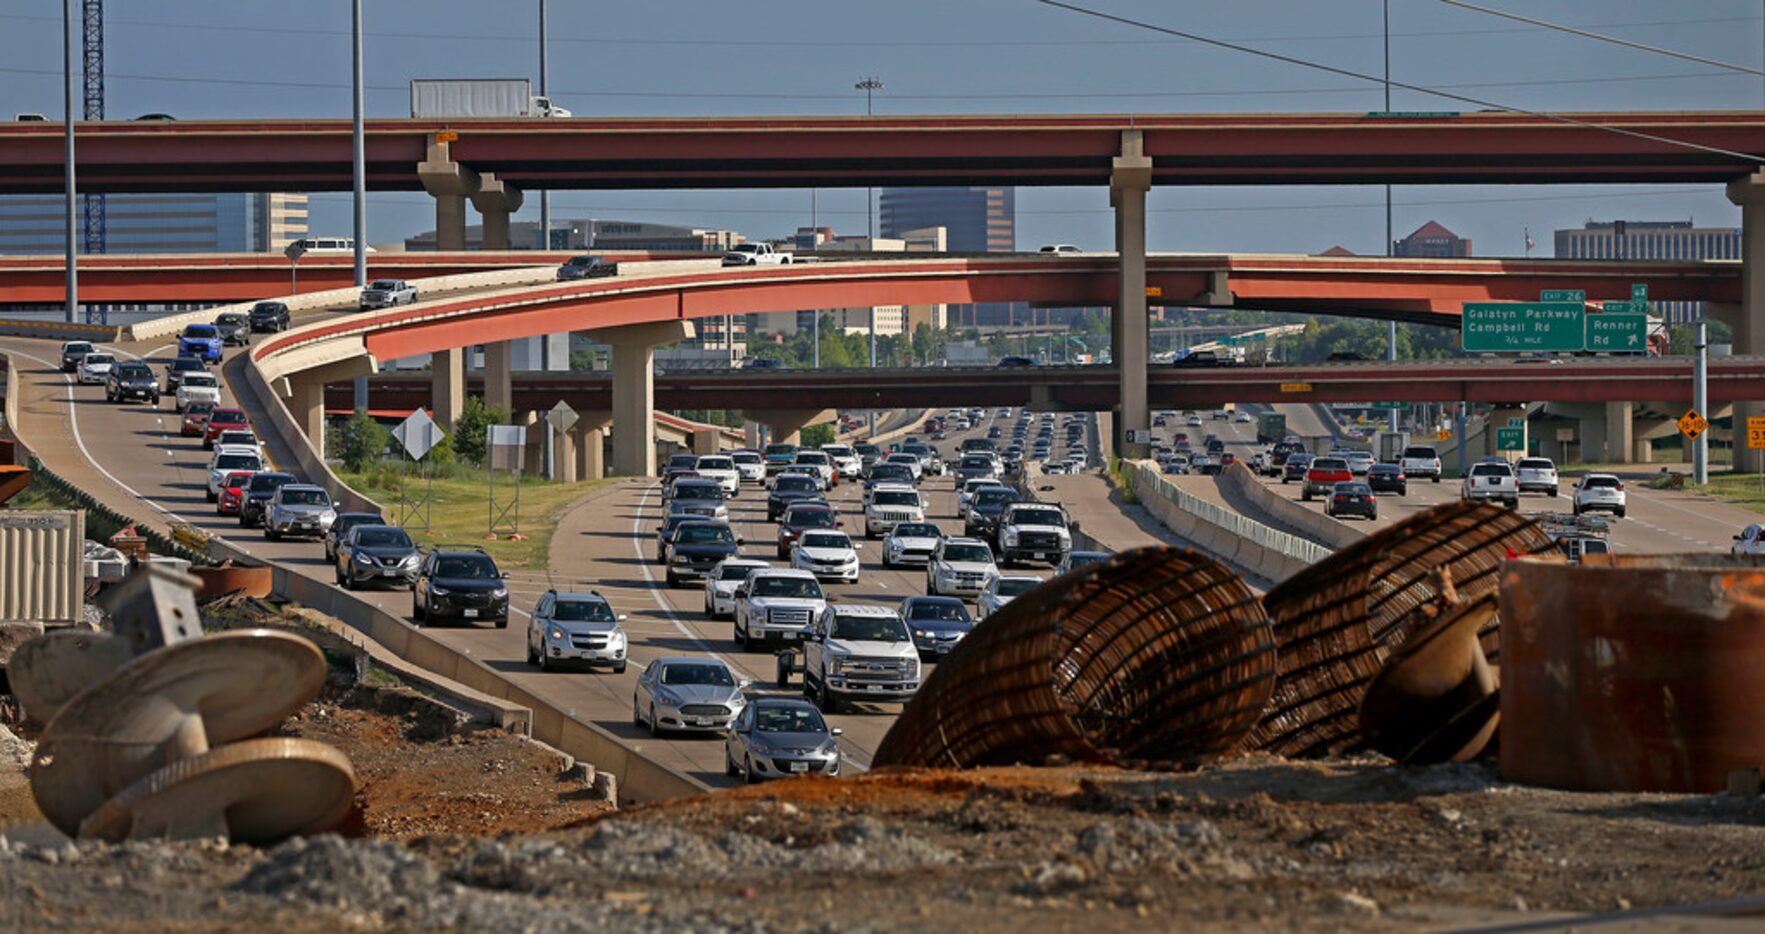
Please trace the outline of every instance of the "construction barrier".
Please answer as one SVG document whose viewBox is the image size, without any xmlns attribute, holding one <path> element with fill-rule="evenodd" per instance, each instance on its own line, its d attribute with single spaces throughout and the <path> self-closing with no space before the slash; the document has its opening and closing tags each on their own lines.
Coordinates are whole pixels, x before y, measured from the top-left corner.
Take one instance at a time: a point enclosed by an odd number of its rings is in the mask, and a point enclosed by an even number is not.
<svg viewBox="0 0 1765 934">
<path fill-rule="evenodd" d="M 117 339 L 120 330 L 117 326 L 14 319 L 0 319 L 0 336 L 52 339 L 59 340 L 85 340 L 97 342 L 111 342 Z"/>
</svg>

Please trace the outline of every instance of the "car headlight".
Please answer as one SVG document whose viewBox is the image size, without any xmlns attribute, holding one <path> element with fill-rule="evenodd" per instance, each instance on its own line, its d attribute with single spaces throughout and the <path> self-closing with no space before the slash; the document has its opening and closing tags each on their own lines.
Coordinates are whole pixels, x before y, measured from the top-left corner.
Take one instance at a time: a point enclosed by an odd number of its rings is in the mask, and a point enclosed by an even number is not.
<svg viewBox="0 0 1765 934">
<path fill-rule="evenodd" d="M 816 752 L 822 755 L 837 755 L 838 751 L 838 745 L 836 740 L 830 737 L 817 747 Z"/>
<path fill-rule="evenodd" d="M 928 636 L 927 630 L 922 629 L 914 629 L 913 633 L 915 637 L 924 638 Z"/>
<path fill-rule="evenodd" d="M 415 553 L 406 556 L 400 561 L 400 565 L 406 567 L 416 565 L 419 561 L 419 555 Z"/>
<path fill-rule="evenodd" d="M 353 556 L 353 560 L 362 564 L 372 564 L 372 558 L 364 552 L 356 552 Z"/>
<path fill-rule="evenodd" d="M 829 663 L 831 673 L 842 673 L 846 659 L 843 657 L 832 657 Z"/>
<path fill-rule="evenodd" d="M 753 751 L 763 754 L 772 754 L 775 750 L 771 743 L 756 732 L 748 734 L 748 744 Z"/>
<path fill-rule="evenodd" d="M 336 518 L 336 511 L 329 509 L 327 509 L 320 514 L 321 521 L 330 522 L 334 521 Z"/>
<path fill-rule="evenodd" d="M 437 596 L 445 596 L 449 594 L 449 590 L 439 585 L 431 584 L 430 587 L 430 594 Z"/>
<path fill-rule="evenodd" d="M 551 639 L 556 640 L 562 640 L 566 638 L 565 632 L 561 629 L 556 627 L 552 627 L 549 634 Z"/>
<path fill-rule="evenodd" d="M 508 592 L 507 587 L 499 585 L 491 591 L 492 595 L 497 598 L 502 598 L 507 596 Z"/>
<path fill-rule="evenodd" d="M 670 690 L 663 688 L 655 692 L 653 696 L 657 703 L 668 706 L 678 707 L 682 703 L 681 698 Z"/>
</svg>

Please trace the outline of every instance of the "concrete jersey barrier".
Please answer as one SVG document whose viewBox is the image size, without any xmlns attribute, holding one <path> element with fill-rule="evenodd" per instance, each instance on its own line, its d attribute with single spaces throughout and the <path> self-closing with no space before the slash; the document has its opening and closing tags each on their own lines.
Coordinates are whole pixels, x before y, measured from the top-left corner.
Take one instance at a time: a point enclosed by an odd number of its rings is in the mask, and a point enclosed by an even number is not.
<svg viewBox="0 0 1765 934">
<path fill-rule="evenodd" d="M 1327 546 L 1332 550 L 1350 546 L 1365 537 L 1365 533 L 1328 516 L 1308 509 L 1282 496 L 1258 480 L 1242 462 L 1235 462 L 1219 475 L 1218 481 L 1221 486 L 1250 501 L 1261 514 L 1277 527 L 1293 530 L 1303 537 Z"/>
<path fill-rule="evenodd" d="M 1164 477 L 1152 461 L 1134 461 L 1132 465 L 1135 492 L 1143 506 L 1175 533 L 1204 551 L 1274 582 L 1279 582 L 1331 554 L 1331 550 L 1295 535 L 1277 530 L 1181 490 Z"/>
</svg>

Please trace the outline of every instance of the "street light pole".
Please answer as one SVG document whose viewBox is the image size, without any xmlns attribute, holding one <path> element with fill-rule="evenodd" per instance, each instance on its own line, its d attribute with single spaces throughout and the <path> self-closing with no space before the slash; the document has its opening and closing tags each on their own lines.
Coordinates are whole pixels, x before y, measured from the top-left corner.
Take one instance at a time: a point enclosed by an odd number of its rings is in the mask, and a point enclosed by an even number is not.
<svg viewBox="0 0 1765 934">
<path fill-rule="evenodd" d="M 354 284 L 359 288 L 366 286 L 366 256 L 367 242 L 366 217 L 363 46 L 363 0 L 353 0 L 353 113 L 352 117 L 354 248 Z M 368 379 L 364 376 L 355 379 L 354 402 L 357 409 L 368 409 Z M 320 446 L 322 451 L 322 439 L 314 439 Z"/>
<path fill-rule="evenodd" d="M 1693 408 L 1702 415 L 1708 414 L 1707 381 L 1707 331 L 1705 322 L 1701 317 L 1695 324 Z M 1708 483 L 1708 431 L 1699 434 L 1692 444 L 1692 461 L 1693 483 L 1701 485 Z M 1738 442 L 1745 436 L 1745 420 L 1737 418 L 1734 434 L 1737 442 L 1733 448 L 1738 453 L 1744 446 Z"/>
<path fill-rule="evenodd" d="M 1382 5 L 1383 21 L 1384 81 L 1384 108 L 1387 113 L 1391 110 L 1390 57 L 1390 29 L 1389 0 L 1384 0 Z M 1385 184 L 1385 244 L 1388 257 L 1394 253 L 1394 237 L 1392 213 L 1392 185 Z M 1396 337 L 1396 320 L 1388 321 L 1388 361 L 1395 362 L 1397 358 Z M 1390 413 L 1391 429 L 1395 434 L 1399 429 L 1399 410 L 1393 409 Z"/>
<path fill-rule="evenodd" d="M 855 88 L 863 90 L 866 96 L 866 116 L 873 116 L 873 107 L 872 96 L 874 91 L 883 89 L 884 83 L 874 76 L 869 76 L 856 83 Z M 869 310 L 869 365 L 873 370 L 877 364 L 877 342 L 876 309 L 873 304 Z M 872 212 L 874 189 L 866 187 L 867 245 L 871 251 L 875 250 L 874 242 L 875 234 Z M 869 416 L 869 436 L 875 438 L 876 419 L 874 409 Z"/>
<path fill-rule="evenodd" d="M 74 131 L 73 41 L 74 41 L 72 0 L 63 0 L 64 58 L 64 167 L 65 207 L 65 322 L 71 324 L 76 322 L 78 302 L 76 240 L 76 169 Z"/>
<path fill-rule="evenodd" d="M 547 54 L 547 0 L 539 0 L 539 85 L 540 95 L 550 101 L 548 84 L 549 74 Z M 540 195 L 540 234 L 539 250 L 551 250 L 550 233 L 550 213 L 549 190 L 541 190 Z"/>
</svg>

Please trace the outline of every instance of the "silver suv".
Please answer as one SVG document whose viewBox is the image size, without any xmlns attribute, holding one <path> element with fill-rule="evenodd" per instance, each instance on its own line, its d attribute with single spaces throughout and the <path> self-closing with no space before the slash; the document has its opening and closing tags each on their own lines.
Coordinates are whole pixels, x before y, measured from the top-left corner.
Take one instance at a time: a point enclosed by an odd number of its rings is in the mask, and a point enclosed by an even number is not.
<svg viewBox="0 0 1765 934">
<path fill-rule="evenodd" d="M 620 624 L 627 616 L 614 612 L 608 601 L 595 591 L 584 593 L 548 590 L 540 599 L 530 617 L 527 632 L 527 661 L 545 671 L 568 664 L 610 668 L 615 673 L 623 673 L 627 667 L 628 637 Z"/>
<path fill-rule="evenodd" d="M 264 515 L 264 530 L 266 539 L 274 541 L 286 536 L 307 536 L 323 538 L 336 518 L 334 506 L 325 488 L 309 484 L 285 484 L 278 488 L 267 504 Z"/>
</svg>

